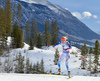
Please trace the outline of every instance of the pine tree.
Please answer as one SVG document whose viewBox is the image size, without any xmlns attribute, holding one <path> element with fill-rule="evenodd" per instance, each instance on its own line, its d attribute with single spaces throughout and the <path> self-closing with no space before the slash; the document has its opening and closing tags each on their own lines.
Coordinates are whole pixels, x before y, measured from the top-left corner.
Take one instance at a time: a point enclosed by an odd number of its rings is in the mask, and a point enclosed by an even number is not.
<svg viewBox="0 0 100 81">
<path fill-rule="evenodd" d="M 17 23 L 16 22 L 13 26 L 12 37 L 12 47 L 15 48 L 19 48 L 23 46 L 23 33 L 21 27 L 20 29 Z"/>
<path fill-rule="evenodd" d="M 16 5 L 13 5 L 13 9 L 12 16 L 12 23 L 13 25 L 15 21 L 16 9 Z"/>
<path fill-rule="evenodd" d="M 81 55 L 84 57 L 82 58 L 86 58 L 87 52 L 88 54 L 88 50 L 85 42 L 83 47 L 82 45 L 81 51 Z M 82 69 L 85 69 L 87 64 L 86 65 L 86 60 L 82 60 L 81 65 Z"/>
<path fill-rule="evenodd" d="M 59 53 L 58 49 L 56 49 L 54 57 L 55 57 L 54 60 L 54 64 L 57 65 L 59 57 Z"/>
<path fill-rule="evenodd" d="M 30 47 L 29 50 L 33 50 L 33 40 L 31 36 L 30 41 L 30 45 L 29 43 Z"/>
<path fill-rule="evenodd" d="M 95 68 L 94 66 L 94 72 L 97 72 L 98 71 L 99 61 L 99 53 L 100 55 L 99 43 L 97 39 L 95 43 L 94 54 L 94 64 Z"/>
<path fill-rule="evenodd" d="M 52 45 L 56 44 L 58 41 L 58 33 L 59 29 L 57 25 L 57 21 L 52 21 L 51 26 L 51 31 L 52 41 Z"/>
<path fill-rule="evenodd" d="M 38 61 L 37 60 L 36 69 L 36 73 L 40 73 L 40 65 Z"/>
<path fill-rule="evenodd" d="M 18 10 L 17 14 L 18 24 L 21 29 L 22 33 L 23 32 L 22 21 L 21 23 L 22 17 L 22 8 L 21 4 L 18 4 L 17 8 Z M 24 41 L 24 35 L 22 35 L 22 41 Z M 15 12 L 15 11 L 14 10 L 14 12 Z M 22 46 L 23 46 L 23 45 L 22 44 Z"/>
<path fill-rule="evenodd" d="M 44 62 L 42 57 L 41 62 L 41 73 L 44 73 Z"/>
<path fill-rule="evenodd" d="M 37 47 L 40 48 L 42 47 L 42 41 L 41 34 L 38 34 L 37 43 Z"/>
<path fill-rule="evenodd" d="M 15 68 L 15 73 L 24 73 L 24 66 L 25 68 L 24 60 L 24 56 L 20 55 L 22 54 L 20 52 L 18 56 L 16 56 L 17 61 L 15 62 L 17 62 Z"/>
<path fill-rule="evenodd" d="M 19 24 L 20 22 L 20 26 L 22 24 L 21 21 L 22 13 L 22 9 L 21 4 L 18 4 L 18 8 L 17 6 L 18 10 L 17 16 L 18 22 Z"/>
<path fill-rule="evenodd" d="M 34 44 L 33 40 L 34 36 L 34 20 L 32 19 L 31 25 L 30 29 L 31 27 L 30 32 L 31 35 L 30 36 L 30 49 L 33 49 L 34 51 Z"/>
<path fill-rule="evenodd" d="M 93 52 L 92 49 L 92 47 L 90 47 L 89 54 L 89 68 L 88 68 L 90 71 L 91 72 L 92 67 L 92 60 L 91 56 Z M 90 72 L 90 76 L 91 74 Z"/>
<path fill-rule="evenodd" d="M 0 39 L 1 43 L 0 41 L 0 47 L 1 51 L 4 49 L 6 45 L 5 46 L 6 42 L 6 35 L 7 37 L 6 30 L 6 21 L 5 17 L 6 17 L 4 10 L 5 9 L 0 8 Z"/>
<path fill-rule="evenodd" d="M 2 1 L 0 0 L 0 9 L 2 5 Z"/>
<path fill-rule="evenodd" d="M 29 44 L 30 40 L 30 24 L 28 19 L 26 23 L 25 29 L 26 33 L 25 31 L 26 34 L 25 39 L 28 44 Z"/>
<path fill-rule="evenodd" d="M 36 73 L 36 64 L 34 64 L 33 67 L 33 73 Z"/>
<path fill-rule="evenodd" d="M 38 32 L 37 21 L 35 19 L 34 30 L 34 46 L 37 46 L 37 42 Z"/>
<path fill-rule="evenodd" d="M 21 59 L 20 62 L 20 73 L 24 73 L 24 66 L 25 68 L 24 60 L 24 56 L 22 56 L 19 58 Z M 19 54 L 21 55 L 21 53 Z"/>
<path fill-rule="evenodd" d="M 10 35 L 12 28 L 12 23 L 11 25 L 12 18 L 11 5 L 11 4 L 10 0 L 6 0 L 5 3 L 5 12 L 6 18 L 5 16 L 6 22 L 6 35 L 7 33 L 6 39 L 8 35 Z"/>
<path fill-rule="evenodd" d="M 93 47 L 90 47 L 89 54 L 93 53 L 92 48 Z"/>
<path fill-rule="evenodd" d="M 3 55 L 3 51 L 0 46 L 0 56 Z"/>
<path fill-rule="evenodd" d="M 49 29 L 49 22 L 50 24 L 49 20 L 46 19 L 45 24 L 45 33 L 44 31 L 45 36 L 45 40 L 46 46 L 49 46 L 51 43 L 51 37 Z"/>
<path fill-rule="evenodd" d="M 9 72 L 13 70 L 13 64 L 11 63 L 13 63 L 11 59 L 8 57 L 9 58 L 5 59 L 4 68 L 7 73 L 11 73 Z"/>
<path fill-rule="evenodd" d="M 29 68 L 30 71 L 28 72 L 31 73 L 33 72 L 32 63 L 30 63 Z"/>
<path fill-rule="evenodd" d="M 30 71 L 30 62 L 28 57 L 26 60 L 26 73 L 29 73 Z"/>
<path fill-rule="evenodd" d="M 24 41 L 22 28 L 19 28 L 19 37 L 17 49 L 18 48 L 20 47 L 21 49 L 24 45 L 23 41 Z"/>
<path fill-rule="evenodd" d="M 41 35 L 42 41 L 42 45 L 45 46 L 46 45 L 45 40 L 45 36 L 44 31 Z"/>
<path fill-rule="evenodd" d="M 31 27 L 31 35 L 33 41 L 34 35 L 34 20 L 32 18 Z"/>
</svg>

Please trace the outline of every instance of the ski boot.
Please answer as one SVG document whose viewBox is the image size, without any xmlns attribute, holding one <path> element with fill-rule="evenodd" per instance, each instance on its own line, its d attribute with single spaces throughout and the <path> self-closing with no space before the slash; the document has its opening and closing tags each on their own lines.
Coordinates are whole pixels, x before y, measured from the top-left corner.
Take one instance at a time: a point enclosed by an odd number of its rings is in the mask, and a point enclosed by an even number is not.
<svg viewBox="0 0 100 81">
<path fill-rule="evenodd" d="M 71 78 L 71 75 L 69 74 L 71 74 L 69 70 L 68 73 L 68 77 Z"/>
<path fill-rule="evenodd" d="M 58 75 L 60 75 L 61 70 L 60 66 L 58 70 Z"/>
</svg>

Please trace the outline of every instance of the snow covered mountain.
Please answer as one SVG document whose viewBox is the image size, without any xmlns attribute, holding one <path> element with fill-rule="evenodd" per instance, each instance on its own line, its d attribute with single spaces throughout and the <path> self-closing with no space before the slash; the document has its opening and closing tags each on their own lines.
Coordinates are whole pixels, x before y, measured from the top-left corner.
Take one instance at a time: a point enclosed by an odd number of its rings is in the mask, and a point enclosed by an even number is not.
<svg viewBox="0 0 100 81">
<path fill-rule="evenodd" d="M 100 39 L 100 35 L 97 34 L 90 29 L 83 23 L 71 14 L 68 10 L 64 9 L 61 7 L 57 5 L 53 4 L 46 0 L 11 0 L 12 6 L 12 12 L 13 10 L 13 6 L 15 3 L 17 7 L 18 4 L 21 4 L 22 6 L 22 23 L 24 27 L 25 25 L 27 20 L 29 20 L 31 22 L 32 19 L 36 19 L 38 24 L 38 28 L 39 32 L 43 32 L 44 30 L 44 24 L 46 19 L 49 19 L 50 21 L 55 20 L 57 20 L 58 27 L 60 28 L 59 35 L 60 36 L 64 36 L 62 35 L 66 36 L 66 32 L 70 33 L 69 34 L 69 39 L 70 41 L 83 42 L 87 42 L 88 44 L 93 43 L 94 43 L 97 38 L 99 40 Z M 5 1 L 6 0 L 2 0 L 3 5 Z M 16 10 L 17 12 L 17 9 Z"/>
<path fill-rule="evenodd" d="M 44 5 L 48 4 L 48 1 L 46 0 L 21 0 L 19 1 L 24 1 L 30 3 L 40 4 Z"/>
</svg>

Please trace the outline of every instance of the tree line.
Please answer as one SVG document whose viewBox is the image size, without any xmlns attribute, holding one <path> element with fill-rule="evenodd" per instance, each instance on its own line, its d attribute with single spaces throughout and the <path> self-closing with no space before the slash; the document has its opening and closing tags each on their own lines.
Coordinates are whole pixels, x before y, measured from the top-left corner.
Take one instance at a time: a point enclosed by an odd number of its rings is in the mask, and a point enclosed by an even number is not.
<svg viewBox="0 0 100 81">
<path fill-rule="evenodd" d="M 23 26 L 21 21 L 22 19 L 22 6 L 20 4 L 16 5 L 13 5 L 12 9 L 11 6 L 12 5 L 10 1 L 11 0 L 5 0 L 5 4 L 4 8 L 1 7 L 2 3 L 0 1 L 0 53 L 2 56 L 3 52 L 3 51 L 7 50 L 9 46 L 7 44 L 7 37 L 10 36 L 11 38 L 11 46 L 9 47 L 14 48 L 22 48 L 24 44 L 22 43 L 24 42 L 28 43 L 30 46 L 30 50 L 35 48 L 33 47 L 35 46 L 39 48 L 41 48 L 43 44 L 44 45 L 46 46 L 53 45 L 56 43 L 57 43 L 58 37 L 58 33 L 59 29 L 57 25 L 57 21 L 53 21 L 52 19 L 51 23 L 48 19 L 45 20 L 45 24 L 44 25 L 45 29 L 44 32 L 39 33 L 38 31 L 38 27 L 37 20 L 36 20 L 33 18 L 30 23 L 29 20 L 27 20 L 25 26 Z"/>
<path fill-rule="evenodd" d="M 5 4 L 3 9 L 1 6 L 2 4 L 0 1 L 0 54 L 3 54 L 3 51 L 7 50 L 8 47 L 7 42 L 8 35 L 9 36 L 13 37 L 12 38 L 12 47 L 21 47 L 23 43 L 22 41 L 23 41 L 22 37 L 23 35 L 23 31 L 19 24 L 18 23 L 20 22 L 21 25 L 21 16 L 22 12 L 21 14 L 22 9 L 21 11 L 21 7 L 20 3 L 17 7 L 18 12 L 15 12 L 15 4 L 14 6 L 14 10 L 12 13 L 11 8 L 12 10 L 11 5 L 11 4 L 10 0 L 5 0 Z M 17 19 L 18 21 L 15 21 L 15 15 L 17 15 Z"/>
<path fill-rule="evenodd" d="M 58 38 L 58 33 L 59 29 L 57 25 L 57 21 L 53 21 L 50 23 L 51 22 L 47 19 L 46 18 L 45 25 L 44 24 L 45 28 L 44 32 L 40 33 L 38 32 L 38 28 L 37 21 L 32 19 L 32 21 L 33 22 L 29 23 L 29 20 L 27 20 L 25 28 L 24 39 L 25 37 L 25 42 L 29 44 L 30 45 L 30 49 L 33 49 L 35 47 L 33 46 L 40 48 L 43 46 L 48 46 L 56 44 L 58 41 L 57 42 Z"/>
<path fill-rule="evenodd" d="M 18 55 L 17 53 L 15 57 L 15 54 L 12 59 L 10 57 L 9 59 L 9 55 L 3 62 L 0 58 L 0 72 L 1 72 L 5 73 L 4 72 L 8 73 L 12 72 L 13 73 L 23 73 L 30 74 L 34 74 L 43 73 L 41 74 L 46 73 L 45 70 L 44 66 L 44 62 L 43 57 L 40 62 L 38 60 L 37 62 L 33 64 L 27 56 L 26 59 L 24 55 L 23 57 L 22 55 L 19 51 Z"/>
<path fill-rule="evenodd" d="M 92 73 L 96 73 L 100 71 L 100 47 L 98 39 L 97 41 L 96 39 L 95 46 L 94 48 L 92 47 L 91 46 L 89 50 L 87 47 L 85 42 L 83 47 L 82 45 L 81 51 L 81 55 L 84 56 L 82 57 L 88 59 L 86 60 L 82 60 L 81 63 L 81 67 L 82 69 L 86 69 L 90 71 Z"/>
</svg>

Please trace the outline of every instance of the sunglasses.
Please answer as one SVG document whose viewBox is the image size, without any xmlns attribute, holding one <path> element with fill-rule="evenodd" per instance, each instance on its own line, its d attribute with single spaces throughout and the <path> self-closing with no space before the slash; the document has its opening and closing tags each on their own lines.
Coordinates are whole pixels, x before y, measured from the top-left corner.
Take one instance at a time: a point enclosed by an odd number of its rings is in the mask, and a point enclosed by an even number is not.
<svg viewBox="0 0 100 81">
<path fill-rule="evenodd" d="M 60 42 L 64 42 L 66 41 L 62 41 Z"/>
</svg>

